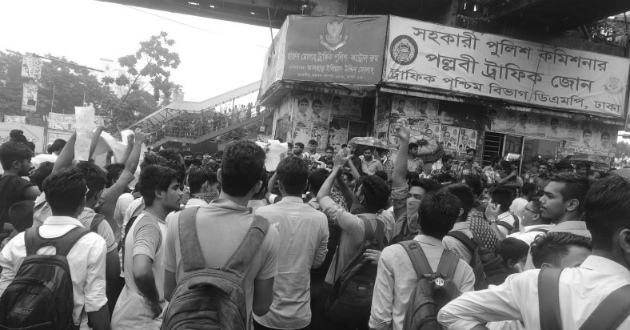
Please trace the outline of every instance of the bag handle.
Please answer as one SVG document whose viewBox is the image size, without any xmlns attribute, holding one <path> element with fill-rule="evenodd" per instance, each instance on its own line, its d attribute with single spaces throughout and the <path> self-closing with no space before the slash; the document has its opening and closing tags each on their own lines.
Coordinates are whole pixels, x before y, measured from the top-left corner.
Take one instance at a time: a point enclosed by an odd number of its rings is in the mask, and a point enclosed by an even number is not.
<svg viewBox="0 0 630 330">
<path fill-rule="evenodd" d="M 410 240 L 398 243 L 404 248 L 408 255 L 411 261 L 415 271 L 418 278 L 419 279 L 427 275 L 432 275 L 433 271 L 423 251 L 418 242 L 414 240 Z"/>
<path fill-rule="evenodd" d="M 541 330 L 562 330 L 562 325 L 559 298 L 559 281 L 561 273 L 563 269 L 559 268 L 545 268 L 540 270 L 538 278 L 538 285 L 539 307 L 540 320 Z"/>
<path fill-rule="evenodd" d="M 443 278 L 447 278 L 452 279 L 460 259 L 456 254 L 448 250 L 444 249 L 441 256 L 436 273 L 443 277 Z"/>
<path fill-rule="evenodd" d="M 183 268 L 185 273 L 206 268 L 205 258 L 204 258 L 198 236 L 196 225 L 196 215 L 199 207 L 189 207 L 181 211 L 178 222 L 179 228 L 179 234 L 180 246 Z"/>
<path fill-rule="evenodd" d="M 254 219 L 245 237 L 239 246 L 221 270 L 233 273 L 233 274 L 242 279 L 249 267 L 254 256 L 259 249 L 269 229 L 270 225 L 269 221 L 265 218 L 259 215 L 254 215 Z"/>
<path fill-rule="evenodd" d="M 624 320 L 630 316 L 630 285 L 625 285 L 609 294 L 596 308 L 590 316 L 586 320 L 578 330 L 614 330 L 618 328 Z"/>
<path fill-rule="evenodd" d="M 473 255 L 476 253 L 478 244 L 472 239 L 468 237 L 465 233 L 458 231 L 451 231 L 446 235 L 452 237 L 458 240 L 468 248 Z"/>
</svg>

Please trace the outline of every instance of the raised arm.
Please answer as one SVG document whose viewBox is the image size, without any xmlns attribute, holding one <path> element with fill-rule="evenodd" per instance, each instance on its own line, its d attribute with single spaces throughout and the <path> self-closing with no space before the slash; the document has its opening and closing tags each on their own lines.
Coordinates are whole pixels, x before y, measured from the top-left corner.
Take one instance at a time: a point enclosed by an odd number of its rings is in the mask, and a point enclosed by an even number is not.
<svg viewBox="0 0 630 330">
<path fill-rule="evenodd" d="M 104 127 L 102 126 L 98 126 L 92 136 L 89 152 L 88 159 L 88 161 L 92 160 L 93 155 L 96 148 L 98 144 L 100 137 L 101 134 L 104 129 Z"/>
<path fill-rule="evenodd" d="M 138 129 L 137 129 L 135 133 L 133 148 L 129 157 L 125 163 L 125 169 L 132 173 L 135 173 L 139 162 L 140 155 L 142 151 L 142 144 L 147 136 Z"/>
<path fill-rule="evenodd" d="M 76 139 L 76 131 L 68 140 L 62 151 L 60 153 L 57 159 L 54 164 L 52 172 L 53 174 L 58 172 L 64 168 L 71 166 L 74 159 L 74 151 Z"/>
<path fill-rule="evenodd" d="M 278 179 L 277 171 L 276 171 L 271 178 L 268 183 L 268 193 L 271 194 L 271 192 L 273 189 L 275 184 Z"/>
<path fill-rule="evenodd" d="M 124 164 L 127 162 L 132 152 L 134 147 L 135 135 L 129 135 L 127 138 L 127 147 L 125 151 L 125 153 L 119 163 Z"/>
<path fill-rule="evenodd" d="M 351 156 L 344 157 L 338 153 L 334 158 L 333 163 L 333 167 L 332 171 L 321 187 L 317 195 L 318 202 L 320 199 L 330 195 L 334 182 L 338 174 L 342 170 L 344 164 L 349 160 Z"/>
<path fill-rule="evenodd" d="M 392 177 L 393 187 L 405 187 L 406 185 L 407 168 L 408 150 L 410 134 L 410 127 L 405 119 L 399 119 L 396 124 L 396 128 L 397 134 L 400 140 L 399 149 L 394 162 L 394 167 Z"/>
<path fill-rule="evenodd" d="M 351 162 L 348 162 L 352 175 L 356 183 L 360 178 L 360 174 L 353 162 L 354 161 L 349 161 Z"/>
</svg>

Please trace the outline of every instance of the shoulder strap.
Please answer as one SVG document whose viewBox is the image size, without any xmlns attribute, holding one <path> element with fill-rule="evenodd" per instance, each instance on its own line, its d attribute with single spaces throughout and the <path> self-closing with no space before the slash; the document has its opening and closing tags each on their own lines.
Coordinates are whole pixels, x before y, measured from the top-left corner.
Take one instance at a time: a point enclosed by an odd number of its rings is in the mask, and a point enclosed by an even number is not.
<svg viewBox="0 0 630 330">
<path fill-rule="evenodd" d="M 64 256 L 65 258 L 69 252 L 77 241 L 89 232 L 89 231 L 81 227 L 75 227 L 60 237 L 47 239 L 40 236 L 38 232 L 38 228 L 29 228 L 25 233 L 25 243 L 27 252 L 27 256 L 31 255 L 35 255 L 38 250 L 47 246 L 53 246 L 56 250 L 56 255 Z"/>
<path fill-rule="evenodd" d="M 559 299 L 559 281 L 561 273 L 563 269 L 557 268 L 545 268 L 540 270 L 538 278 L 538 288 L 539 304 L 540 322 L 541 330 L 562 330 L 562 326 Z"/>
<path fill-rule="evenodd" d="M 450 251 L 445 249 L 442 253 L 438 266 L 436 273 L 440 274 L 442 277 L 452 279 L 460 259 L 456 254 Z"/>
<path fill-rule="evenodd" d="M 245 273 L 249 267 L 252 259 L 262 243 L 269 229 L 270 225 L 269 221 L 265 218 L 259 215 L 254 215 L 254 219 L 244 239 L 234 253 L 226 263 L 222 270 L 230 272 L 240 278 L 244 277 Z"/>
<path fill-rule="evenodd" d="M 625 285 L 609 294 L 596 308 L 590 316 L 586 320 L 578 330 L 614 330 L 618 328 L 624 320 L 630 316 L 630 285 Z"/>
<path fill-rule="evenodd" d="M 105 218 L 105 216 L 101 214 L 97 213 L 96 213 L 92 220 L 91 224 L 90 225 L 90 231 L 95 232 L 95 234 L 98 230 L 98 227 L 100 224 Z"/>
<path fill-rule="evenodd" d="M 468 248 L 474 255 L 477 250 L 477 244 L 470 238 L 464 233 L 459 231 L 451 231 L 446 235 L 452 237 L 458 240 Z"/>
<path fill-rule="evenodd" d="M 408 255 L 411 261 L 418 278 L 419 280 L 426 275 L 430 275 L 434 273 L 419 243 L 414 240 L 410 240 L 398 243 L 404 248 Z"/>
<path fill-rule="evenodd" d="M 370 221 L 361 216 L 356 216 L 360 219 L 361 219 L 364 224 L 364 241 L 373 238 L 375 235 L 375 229 L 372 225 Z"/>
<path fill-rule="evenodd" d="M 196 226 L 196 215 L 199 207 L 189 207 L 180 212 L 178 224 L 179 230 L 179 237 L 181 254 L 184 272 L 190 272 L 206 268 L 205 259 L 201 249 Z"/>
<path fill-rule="evenodd" d="M 370 239 L 374 238 L 378 244 L 381 249 L 384 247 L 385 231 L 385 227 L 382 221 L 378 220 L 378 214 L 374 219 L 376 223 L 376 229 L 372 224 L 371 220 L 359 215 L 357 217 L 363 221 L 365 230 L 364 241 L 370 240 Z"/>
<path fill-rule="evenodd" d="M 125 233 L 124 231 L 123 241 L 128 234 L 133 224 L 139 216 L 138 214 L 138 216 L 134 216 L 130 218 L 125 227 Z"/>
</svg>

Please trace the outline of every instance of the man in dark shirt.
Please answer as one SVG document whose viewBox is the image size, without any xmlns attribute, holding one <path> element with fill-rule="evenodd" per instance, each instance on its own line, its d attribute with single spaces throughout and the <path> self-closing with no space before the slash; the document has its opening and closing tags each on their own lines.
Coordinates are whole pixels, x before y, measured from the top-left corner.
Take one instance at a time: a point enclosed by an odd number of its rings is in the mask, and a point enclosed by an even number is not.
<svg viewBox="0 0 630 330">
<path fill-rule="evenodd" d="M 4 173 L 0 180 L 0 234 L 5 228 L 5 222 L 8 222 L 8 209 L 15 203 L 26 200 L 34 200 L 39 196 L 40 192 L 37 186 L 26 180 L 20 177 L 28 176 L 31 165 L 32 151 L 25 144 L 13 142 L 6 142 L 0 146 L 0 163 L 4 169 Z M 12 225 L 8 224 L 6 230 L 13 230 Z"/>
</svg>

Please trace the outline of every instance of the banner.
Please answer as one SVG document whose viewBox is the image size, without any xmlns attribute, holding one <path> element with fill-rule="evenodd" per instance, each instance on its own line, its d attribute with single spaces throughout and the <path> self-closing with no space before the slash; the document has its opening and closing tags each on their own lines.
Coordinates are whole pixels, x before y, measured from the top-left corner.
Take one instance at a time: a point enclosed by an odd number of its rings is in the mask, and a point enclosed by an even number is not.
<svg viewBox="0 0 630 330">
<path fill-rule="evenodd" d="M 35 84 L 23 83 L 23 87 L 22 108 L 20 108 L 24 111 L 29 111 L 33 112 L 36 111 L 37 106 L 38 86 Z"/>
<path fill-rule="evenodd" d="M 50 112 L 48 118 L 48 129 L 54 129 L 70 131 L 74 131 L 76 124 L 76 118 L 74 114 L 68 114 L 70 115 L 54 113 Z"/>
<path fill-rule="evenodd" d="M 364 16 L 356 17 L 330 16 L 312 17 L 295 15 L 288 17 L 288 23 L 282 27 L 288 27 L 286 34 L 286 54 L 283 79 L 332 83 L 361 84 L 375 84 L 380 81 L 383 62 L 383 49 L 385 42 L 385 32 L 387 25 L 387 16 Z M 270 74 L 266 71 L 264 75 Z"/>
<path fill-rule="evenodd" d="M 513 102 L 552 108 L 558 108 L 616 117 L 624 117 L 626 88 L 630 61 L 624 58 L 589 52 L 556 47 L 495 35 L 477 32 L 392 16 L 390 22 L 386 64 L 383 78 L 383 82 L 419 86 L 506 100 Z"/>
<path fill-rule="evenodd" d="M 284 69 L 286 45 L 286 37 L 287 25 L 289 20 L 285 20 L 283 25 L 273 40 L 272 44 L 267 51 L 264 64 L 259 93 L 258 94 L 261 98 L 265 94 L 274 83 L 282 79 Z"/>
<path fill-rule="evenodd" d="M 37 57 L 23 56 L 22 68 L 21 72 L 21 76 L 26 78 L 30 78 L 38 81 L 41 77 L 42 65 L 42 59 Z"/>
<path fill-rule="evenodd" d="M 7 123 L 13 123 L 26 124 L 26 118 L 25 116 L 21 116 L 5 115 L 4 118 L 4 122 Z"/>
<path fill-rule="evenodd" d="M 15 129 L 24 131 L 23 132 L 28 141 L 34 142 L 36 147 L 35 152 L 45 152 L 44 137 L 44 127 L 38 126 L 28 125 L 19 123 L 11 122 L 0 122 L 0 144 L 1 144 L 10 140 L 10 132 Z"/>
<path fill-rule="evenodd" d="M 86 107 L 75 107 L 76 127 L 77 136 L 75 146 L 75 159 L 80 160 L 88 160 L 88 156 L 93 132 L 96 127 L 95 123 L 95 109 L 91 106 Z"/>
</svg>

